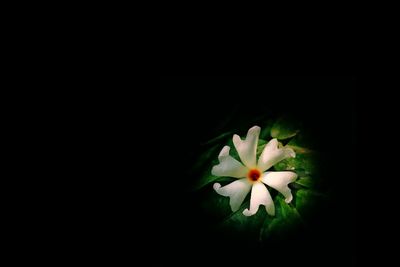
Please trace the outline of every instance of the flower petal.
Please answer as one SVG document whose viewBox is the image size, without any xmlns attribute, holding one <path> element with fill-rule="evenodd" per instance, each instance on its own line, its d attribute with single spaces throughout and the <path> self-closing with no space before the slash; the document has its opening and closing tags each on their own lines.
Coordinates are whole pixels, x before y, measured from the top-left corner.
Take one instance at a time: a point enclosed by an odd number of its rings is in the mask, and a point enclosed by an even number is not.
<svg viewBox="0 0 400 267">
<path fill-rule="evenodd" d="M 291 157 L 295 158 L 295 153 L 293 149 L 284 147 L 282 148 L 278 148 L 278 143 L 277 139 L 274 138 L 268 142 L 259 158 L 258 163 L 258 167 L 262 172 L 268 169 L 280 161 L 287 158 Z"/>
<path fill-rule="evenodd" d="M 218 157 L 220 163 L 212 168 L 211 173 L 216 176 L 225 176 L 238 178 L 242 178 L 246 176 L 248 171 L 249 170 L 238 161 L 229 155 L 230 147 L 228 146 L 224 146 L 220 153 Z"/>
<path fill-rule="evenodd" d="M 244 200 L 246 196 L 249 192 L 251 188 L 251 184 L 247 178 L 243 178 L 235 181 L 223 187 L 218 183 L 215 183 L 213 186 L 214 190 L 219 194 L 223 196 L 227 196 L 230 197 L 230 205 L 233 212 L 237 211 L 240 207 Z"/>
<path fill-rule="evenodd" d="M 273 201 L 269 192 L 265 185 L 260 182 L 257 182 L 253 184 L 252 189 L 250 203 L 250 210 L 246 208 L 243 212 L 243 215 L 247 216 L 251 216 L 257 213 L 258 209 L 259 209 L 259 205 L 265 205 L 266 210 L 269 215 L 274 216 L 275 214 L 275 209 Z"/>
<path fill-rule="evenodd" d="M 294 182 L 297 178 L 297 174 L 293 172 L 287 171 L 281 171 L 279 172 L 266 172 L 262 175 L 261 179 L 264 183 L 280 192 L 285 198 L 285 203 L 289 203 L 292 201 L 293 197 L 290 189 L 287 184 Z"/>
<path fill-rule="evenodd" d="M 236 133 L 233 137 L 233 142 L 236 149 L 242 162 L 249 168 L 255 168 L 256 166 L 256 153 L 258 142 L 260 131 L 260 127 L 256 126 L 253 127 L 249 129 L 245 140 L 241 140 L 241 139 Z"/>
</svg>

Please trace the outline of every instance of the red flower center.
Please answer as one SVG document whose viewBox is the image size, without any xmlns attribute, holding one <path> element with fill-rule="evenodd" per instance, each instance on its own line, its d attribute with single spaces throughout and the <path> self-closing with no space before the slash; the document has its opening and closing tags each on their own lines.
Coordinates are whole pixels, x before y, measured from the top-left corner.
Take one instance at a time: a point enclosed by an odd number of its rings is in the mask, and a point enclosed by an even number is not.
<svg viewBox="0 0 400 267">
<path fill-rule="evenodd" d="M 259 170 L 255 169 L 251 169 L 253 170 L 250 170 L 248 174 L 248 178 L 252 181 L 256 181 L 260 178 L 261 174 Z"/>
</svg>

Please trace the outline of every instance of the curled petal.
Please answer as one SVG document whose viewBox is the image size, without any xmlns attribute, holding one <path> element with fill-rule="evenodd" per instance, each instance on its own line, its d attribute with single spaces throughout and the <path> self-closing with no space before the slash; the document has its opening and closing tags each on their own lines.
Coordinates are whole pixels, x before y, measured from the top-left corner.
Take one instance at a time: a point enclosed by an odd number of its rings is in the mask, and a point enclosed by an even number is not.
<svg viewBox="0 0 400 267">
<path fill-rule="evenodd" d="M 252 189 L 250 203 L 250 209 L 246 209 L 243 211 L 243 215 L 247 216 L 251 216 L 257 213 L 258 210 L 260 205 L 264 205 L 268 214 L 272 216 L 276 215 L 275 214 L 275 209 L 273 201 L 269 192 L 265 185 L 260 182 L 257 182 L 253 184 Z"/>
<path fill-rule="evenodd" d="M 292 201 L 293 197 L 290 189 L 287 184 L 294 182 L 297 178 L 297 174 L 293 172 L 287 171 L 281 171 L 279 172 L 265 172 L 262 176 L 261 178 L 262 182 L 275 189 L 279 192 L 285 197 L 285 201 L 286 203 L 290 203 Z"/>
<path fill-rule="evenodd" d="M 256 166 L 256 153 L 258 142 L 260 131 L 260 127 L 256 126 L 253 127 L 249 129 L 245 140 L 241 140 L 239 136 L 235 134 L 233 137 L 233 142 L 236 149 L 239 155 L 239 156 L 243 163 L 245 165 L 249 168 L 255 168 Z"/>
<path fill-rule="evenodd" d="M 211 173 L 216 176 L 225 176 L 230 177 L 241 178 L 245 177 L 248 171 L 249 170 L 238 161 L 229 155 L 230 148 L 229 146 L 225 146 L 221 151 L 218 157 L 220 163 L 212 168 Z"/>
<path fill-rule="evenodd" d="M 294 158 L 295 156 L 295 152 L 290 148 L 282 147 L 284 148 L 279 148 L 277 139 L 273 138 L 275 139 L 270 140 L 265 147 L 258 161 L 258 167 L 262 172 L 270 168 L 281 160 L 292 157 Z"/>
<path fill-rule="evenodd" d="M 223 187 L 218 183 L 215 183 L 213 186 L 214 190 L 220 195 L 230 197 L 230 205 L 233 212 L 237 211 L 240 207 L 244 200 L 246 196 L 249 192 L 251 188 L 251 184 L 246 177 L 235 181 Z"/>
</svg>

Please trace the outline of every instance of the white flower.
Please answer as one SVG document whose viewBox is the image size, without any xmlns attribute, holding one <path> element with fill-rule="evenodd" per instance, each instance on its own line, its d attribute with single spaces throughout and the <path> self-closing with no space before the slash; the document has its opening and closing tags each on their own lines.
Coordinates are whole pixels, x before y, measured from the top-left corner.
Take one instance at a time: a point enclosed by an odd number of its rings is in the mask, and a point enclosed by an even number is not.
<svg viewBox="0 0 400 267">
<path fill-rule="evenodd" d="M 285 198 L 285 203 L 290 203 L 293 197 L 289 188 L 288 184 L 295 181 L 297 177 L 296 173 L 289 171 L 278 171 L 276 172 L 266 171 L 281 160 L 291 157 L 295 158 L 295 152 L 290 148 L 279 148 L 277 139 L 270 140 L 266 145 L 257 162 L 256 155 L 258 142 L 260 131 L 260 127 L 254 125 L 248 132 L 245 140 L 241 140 L 239 136 L 235 134 L 233 137 L 233 143 L 243 164 L 238 161 L 229 155 L 230 147 L 228 146 L 223 147 L 218 157 L 220 163 L 212 168 L 212 174 L 216 176 L 225 176 L 237 178 L 239 179 L 223 187 L 219 183 L 215 183 L 213 187 L 218 194 L 230 197 L 230 205 L 233 212 L 238 211 L 246 196 L 251 190 L 250 209 L 245 209 L 242 213 L 246 216 L 250 216 L 256 214 L 260 205 L 264 205 L 268 214 L 272 216 L 275 215 L 275 206 L 270 194 L 265 184 L 279 191 Z"/>
</svg>

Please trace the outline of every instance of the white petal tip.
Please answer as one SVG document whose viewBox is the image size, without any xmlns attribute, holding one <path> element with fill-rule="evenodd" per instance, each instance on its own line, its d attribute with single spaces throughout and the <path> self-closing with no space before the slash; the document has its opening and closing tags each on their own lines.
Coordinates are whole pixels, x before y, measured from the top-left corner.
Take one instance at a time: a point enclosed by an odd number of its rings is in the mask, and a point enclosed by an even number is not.
<svg viewBox="0 0 400 267">
<path fill-rule="evenodd" d="M 230 148 L 229 146 L 224 146 L 218 156 L 219 161 L 221 162 L 225 157 L 229 156 Z"/>
<path fill-rule="evenodd" d="M 290 175 L 288 178 L 289 178 L 288 183 L 293 183 L 298 177 L 297 173 L 296 173 L 293 171 L 289 171 Z"/>
<path fill-rule="evenodd" d="M 284 202 L 289 203 L 292 201 L 293 197 L 292 195 L 288 197 L 284 200 L 286 201 Z"/>
<path fill-rule="evenodd" d="M 288 149 L 289 155 L 290 157 L 295 158 L 296 156 L 296 155 L 295 151 L 291 148 Z"/>
<path fill-rule="evenodd" d="M 254 214 L 251 212 L 247 209 L 246 209 L 242 212 L 244 216 L 251 216 Z"/>
<path fill-rule="evenodd" d="M 251 131 L 254 132 L 252 131 L 256 132 L 261 130 L 262 129 L 258 126 L 254 126 L 248 130 L 250 131 L 249 132 Z"/>
<path fill-rule="evenodd" d="M 277 139 L 278 138 L 274 138 L 270 140 L 267 145 L 268 145 L 273 149 L 277 149 L 279 147 L 279 143 Z"/>
<path fill-rule="evenodd" d="M 268 207 L 265 207 L 266 209 L 267 214 L 271 216 L 275 216 L 275 207 L 276 206 L 272 205 L 271 206 L 267 208 Z"/>
<path fill-rule="evenodd" d="M 266 211 L 268 212 L 267 213 L 271 216 L 275 216 L 275 211 L 271 212 Z"/>
<path fill-rule="evenodd" d="M 212 175 L 217 176 L 218 176 L 216 170 L 218 165 L 214 166 L 213 165 L 211 172 Z"/>
<path fill-rule="evenodd" d="M 221 158 L 221 156 L 225 156 L 229 155 L 230 147 L 228 146 L 224 146 L 219 155 Z"/>
<path fill-rule="evenodd" d="M 221 187 L 222 186 L 218 183 L 214 183 L 213 188 L 214 190 L 218 192 L 218 191 Z"/>
<path fill-rule="evenodd" d="M 230 203 L 232 212 L 237 212 L 235 211 L 239 210 L 240 206 L 235 207 L 237 206 L 232 206 L 232 203 L 231 205 Z"/>
</svg>

